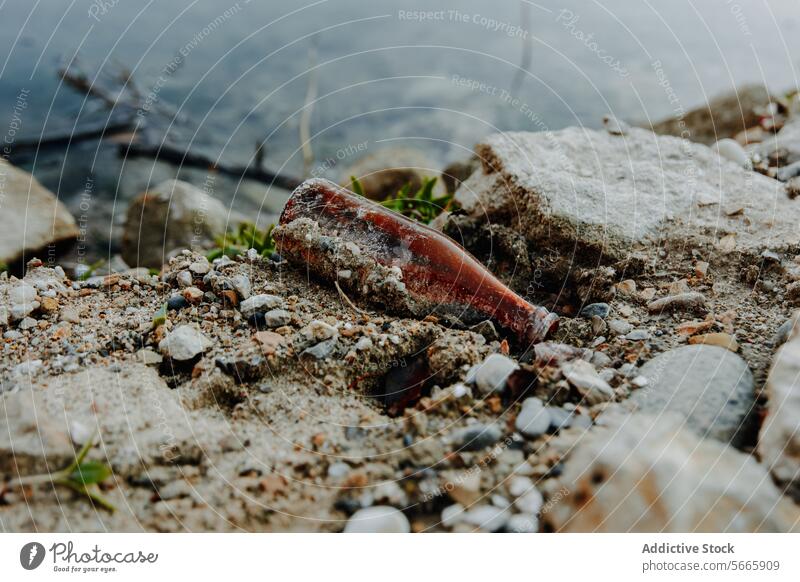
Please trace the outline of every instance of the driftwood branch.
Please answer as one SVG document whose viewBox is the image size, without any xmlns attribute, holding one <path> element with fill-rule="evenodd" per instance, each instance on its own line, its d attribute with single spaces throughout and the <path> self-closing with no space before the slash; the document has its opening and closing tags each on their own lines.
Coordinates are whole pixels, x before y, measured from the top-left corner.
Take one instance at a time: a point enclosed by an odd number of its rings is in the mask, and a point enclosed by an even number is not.
<svg viewBox="0 0 800 582">
<path fill-rule="evenodd" d="M 169 143 L 164 135 L 159 136 L 151 129 L 144 126 L 138 112 L 144 110 L 172 118 L 174 114 L 164 107 L 152 107 L 159 104 L 146 103 L 142 92 L 136 83 L 129 69 L 119 65 L 119 72 L 112 77 L 113 86 L 109 87 L 80 70 L 60 69 L 58 74 L 65 84 L 76 91 L 96 100 L 113 113 L 119 112 L 113 121 L 86 123 L 79 125 L 71 132 L 60 132 L 33 139 L 19 140 L 14 147 L 15 152 L 45 147 L 61 147 L 82 141 L 102 139 L 110 136 L 135 131 L 135 138 L 132 142 L 119 146 L 119 155 L 123 157 L 137 157 L 153 159 L 182 167 L 200 168 L 239 178 L 245 178 L 290 190 L 295 188 L 303 181 L 298 178 L 269 171 L 262 165 L 266 143 L 260 145 L 255 156 L 256 164 L 236 165 L 223 164 L 210 157 Z M 306 100 L 312 102 L 316 94 L 316 81 L 311 79 Z M 304 112 L 306 119 L 300 123 L 306 126 L 305 133 L 310 133 L 307 129 L 312 108 L 308 106 Z M 303 149 L 305 164 L 314 159 L 309 147 Z"/>
</svg>

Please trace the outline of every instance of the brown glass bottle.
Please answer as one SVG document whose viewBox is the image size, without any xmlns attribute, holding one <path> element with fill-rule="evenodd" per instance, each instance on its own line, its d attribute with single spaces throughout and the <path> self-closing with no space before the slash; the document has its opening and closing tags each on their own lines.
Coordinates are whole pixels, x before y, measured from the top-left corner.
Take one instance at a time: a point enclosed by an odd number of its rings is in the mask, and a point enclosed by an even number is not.
<svg viewBox="0 0 800 582">
<path fill-rule="evenodd" d="M 490 319 L 514 335 L 519 342 L 531 344 L 541 341 L 558 326 L 558 317 L 544 308 L 530 304 L 503 284 L 466 250 L 442 233 L 414 221 L 326 180 L 312 179 L 305 182 L 295 190 L 286 204 L 274 233 L 280 254 L 293 262 L 305 264 L 310 272 L 323 278 L 337 281 L 341 286 L 395 310 L 407 311 L 419 318 L 431 314 L 469 325 Z"/>
</svg>

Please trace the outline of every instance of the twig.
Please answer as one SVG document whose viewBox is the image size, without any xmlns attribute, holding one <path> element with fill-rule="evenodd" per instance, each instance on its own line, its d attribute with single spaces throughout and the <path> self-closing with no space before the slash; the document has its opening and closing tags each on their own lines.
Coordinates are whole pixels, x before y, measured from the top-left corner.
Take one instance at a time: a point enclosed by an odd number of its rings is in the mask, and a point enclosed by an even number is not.
<svg viewBox="0 0 800 582">
<path fill-rule="evenodd" d="M 120 146 L 119 152 L 122 157 L 145 157 L 183 167 L 189 167 L 213 170 L 222 174 L 237 177 L 243 177 L 289 190 L 296 188 L 303 181 L 294 177 L 274 173 L 259 167 L 247 166 L 231 166 L 219 163 L 207 156 L 176 147 L 166 143 L 156 145 L 142 144 L 127 144 Z"/>
<path fill-rule="evenodd" d="M 339 294 L 344 301 L 356 312 L 362 315 L 366 314 L 364 311 L 354 305 L 352 302 L 342 289 L 338 282 L 339 281 L 334 281 L 335 286 Z"/>
</svg>

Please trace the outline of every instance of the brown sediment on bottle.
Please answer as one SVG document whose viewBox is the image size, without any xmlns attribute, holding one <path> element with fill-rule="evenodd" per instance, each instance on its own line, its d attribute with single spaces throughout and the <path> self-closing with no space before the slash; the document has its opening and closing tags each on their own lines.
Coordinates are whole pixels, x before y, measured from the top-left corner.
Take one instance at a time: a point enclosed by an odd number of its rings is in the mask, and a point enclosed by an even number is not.
<svg viewBox="0 0 800 582">
<path fill-rule="evenodd" d="M 456 242 L 439 232 L 396 213 L 327 181 L 315 179 L 306 181 L 294 191 L 286 205 L 274 234 L 280 253 L 293 262 L 306 266 L 310 273 L 330 281 L 336 281 L 345 289 L 393 311 L 421 317 L 432 314 L 465 324 L 491 319 L 510 332 L 522 343 L 536 343 L 557 327 L 557 317 L 543 308 L 532 305 L 508 288 Z"/>
</svg>

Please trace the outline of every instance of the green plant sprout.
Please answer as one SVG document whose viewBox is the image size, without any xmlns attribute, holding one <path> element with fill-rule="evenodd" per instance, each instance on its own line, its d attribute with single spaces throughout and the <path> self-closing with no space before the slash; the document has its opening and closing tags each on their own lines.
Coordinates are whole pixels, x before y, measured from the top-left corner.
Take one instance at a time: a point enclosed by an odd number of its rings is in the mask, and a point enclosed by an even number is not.
<svg viewBox="0 0 800 582">
<path fill-rule="evenodd" d="M 264 230 L 258 229 L 255 224 L 248 222 L 242 222 L 237 229 L 215 238 L 215 247 L 208 253 L 207 258 L 211 261 L 224 255 L 231 256 L 243 254 L 252 247 L 263 257 L 269 257 L 275 250 L 275 244 L 272 233 L 275 224 L 271 224 Z"/>
<path fill-rule="evenodd" d="M 411 194 L 411 184 L 406 184 L 398 192 L 379 203 L 383 206 L 421 223 L 428 224 L 443 212 L 452 208 L 455 203 L 452 194 L 448 194 L 438 197 L 434 196 L 433 191 L 437 181 L 435 178 L 424 178 L 421 186 L 415 193 Z M 353 192 L 361 196 L 365 196 L 364 189 L 359 180 L 354 175 L 351 179 L 351 188 Z"/>
<path fill-rule="evenodd" d="M 66 487 L 87 498 L 95 504 L 112 513 L 116 510 L 115 506 L 100 493 L 99 484 L 112 475 L 111 467 L 100 461 L 83 461 L 93 446 L 97 432 L 80 449 L 71 463 L 63 469 L 54 473 L 49 473 L 24 477 L 10 481 L 6 490 L 21 486 L 51 483 L 55 485 Z"/>
</svg>

